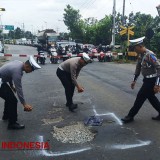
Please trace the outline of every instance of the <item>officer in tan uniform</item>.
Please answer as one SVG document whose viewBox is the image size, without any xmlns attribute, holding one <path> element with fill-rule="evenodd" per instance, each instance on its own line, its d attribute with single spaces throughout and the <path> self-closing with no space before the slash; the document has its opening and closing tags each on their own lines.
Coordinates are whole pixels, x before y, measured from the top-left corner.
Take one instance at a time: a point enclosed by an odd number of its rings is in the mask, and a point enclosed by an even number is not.
<svg viewBox="0 0 160 160">
<path fill-rule="evenodd" d="M 83 52 L 82 57 L 76 57 L 69 59 L 65 61 L 60 64 L 57 70 L 57 75 L 60 80 L 62 84 L 65 89 L 66 101 L 66 106 L 69 107 L 69 111 L 73 112 L 77 107 L 77 104 L 73 104 L 73 100 L 72 100 L 74 93 L 74 91 L 75 87 L 76 87 L 79 93 L 84 91 L 84 88 L 78 84 L 77 80 L 78 74 L 79 76 L 80 71 L 82 68 L 83 67 L 89 63 L 91 63 L 91 60 L 89 56 L 85 53 L 84 54 Z"/>
<path fill-rule="evenodd" d="M 131 88 L 134 89 L 136 82 L 137 79 L 141 72 L 144 78 L 143 80 L 143 84 L 138 93 L 135 101 L 133 106 L 130 110 L 128 114 L 128 115 L 121 119 L 124 123 L 128 123 L 133 121 L 134 119 L 134 117 L 138 112 L 142 106 L 146 99 L 148 99 L 151 104 L 158 113 L 158 116 L 156 117 L 152 117 L 153 120 L 160 120 L 160 103 L 156 96 L 154 95 L 160 91 L 160 64 L 157 59 L 155 54 L 151 51 L 144 47 L 143 41 L 145 37 L 141 37 L 141 38 L 130 40 L 131 46 L 133 46 L 136 53 L 137 52 L 139 56 L 139 58 L 136 67 L 136 68 L 133 80 L 131 84 Z"/>
</svg>

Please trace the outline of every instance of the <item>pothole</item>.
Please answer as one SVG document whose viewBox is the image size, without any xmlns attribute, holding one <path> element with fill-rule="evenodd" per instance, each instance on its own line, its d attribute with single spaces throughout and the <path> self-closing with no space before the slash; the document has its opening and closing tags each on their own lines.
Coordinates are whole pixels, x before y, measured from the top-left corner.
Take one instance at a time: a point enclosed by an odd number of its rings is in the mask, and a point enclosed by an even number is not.
<svg viewBox="0 0 160 160">
<path fill-rule="evenodd" d="M 54 134 L 53 135 L 53 137 L 57 139 L 57 140 L 62 142 L 63 143 L 83 143 L 88 142 L 93 140 L 96 134 L 96 132 L 92 133 L 90 129 L 88 127 L 84 126 L 84 124 L 80 122 L 77 122 L 79 123 L 73 125 L 67 126 L 60 128 L 55 127 L 55 126 L 53 127 L 54 131 L 50 133 Z"/>
</svg>

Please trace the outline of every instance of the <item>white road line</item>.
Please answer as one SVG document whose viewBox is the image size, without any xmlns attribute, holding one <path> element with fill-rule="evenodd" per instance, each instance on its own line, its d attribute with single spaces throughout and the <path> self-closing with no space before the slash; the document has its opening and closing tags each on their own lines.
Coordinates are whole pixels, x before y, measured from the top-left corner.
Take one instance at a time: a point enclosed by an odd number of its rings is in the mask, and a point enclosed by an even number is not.
<svg viewBox="0 0 160 160">
<path fill-rule="evenodd" d="M 141 143 L 137 144 L 126 144 L 112 145 L 111 148 L 114 149 L 121 149 L 121 150 L 134 148 L 139 147 L 145 146 L 151 144 L 151 141 L 145 141 L 137 140 Z M 106 145 L 106 147 L 107 147 L 107 146 Z"/>
<path fill-rule="evenodd" d="M 76 150 L 70 151 L 58 152 L 54 152 L 50 151 L 48 152 L 45 150 L 41 150 L 40 153 L 41 155 L 49 157 L 58 156 L 68 155 L 73 154 L 79 153 L 93 149 L 91 147 L 87 147 L 85 148 L 84 148 Z M 44 136 L 39 136 L 39 140 L 40 142 L 44 142 L 43 137 Z"/>
</svg>

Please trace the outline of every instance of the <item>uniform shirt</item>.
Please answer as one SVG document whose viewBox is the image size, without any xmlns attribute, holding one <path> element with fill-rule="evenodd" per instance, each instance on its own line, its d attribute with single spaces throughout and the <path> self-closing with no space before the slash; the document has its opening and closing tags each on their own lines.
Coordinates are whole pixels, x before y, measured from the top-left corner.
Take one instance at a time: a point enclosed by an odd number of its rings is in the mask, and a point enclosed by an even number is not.
<svg viewBox="0 0 160 160">
<path fill-rule="evenodd" d="M 81 58 L 82 57 L 74 57 L 76 58 L 71 58 L 61 63 L 59 67 L 63 69 L 65 71 L 71 74 L 71 78 L 74 85 L 77 86 L 78 86 L 77 80 L 76 80 L 82 67 L 79 63 L 78 63 Z"/>
<path fill-rule="evenodd" d="M 18 97 L 21 103 L 24 104 L 25 102 L 25 100 L 23 94 L 22 85 L 21 81 L 23 74 L 23 62 L 17 61 L 18 60 L 14 61 L 8 63 L 4 65 L 0 68 L 0 78 L 2 78 L 2 82 L 6 83 L 9 82 L 11 86 L 14 83 Z"/>
<path fill-rule="evenodd" d="M 156 55 L 151 51 L 147 49 L 146 48 L 146 52 L 142 56 L 138 58 L 138 61 L 136 66 L 135 75 L 136 79 L 135 77 L 136 80 L 137 78 L 140 74 L 140 71 L 145 78 L 146 76 L 156 74 L 157 76 L 157 80 L 160 76 L 160 64 L 156 57 Z"/>
</svg>

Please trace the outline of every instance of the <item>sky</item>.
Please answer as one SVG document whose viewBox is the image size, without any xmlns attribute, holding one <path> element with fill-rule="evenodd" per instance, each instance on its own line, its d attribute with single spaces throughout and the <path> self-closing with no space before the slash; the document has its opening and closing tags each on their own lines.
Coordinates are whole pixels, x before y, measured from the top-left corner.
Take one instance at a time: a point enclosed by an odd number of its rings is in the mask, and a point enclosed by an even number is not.
<svg viewBox="0 0 160 160">
<path fill-rule="evenodd" d="M 64 9 L 66 8 L 66 5 L 70 4 L 73 8 L 80 11 L 79 13 L 81 14 L 83 19 L 90 17 L 94 17 L 98 19 L 99 20 L 105 17 L 105 15 L 109 15 L 112 14 L 113 6 L 113 0 L 0 0 L 0 8 L 5 8 L 6 11 L 0 11 L 1 24 L 6 25 L 14 25 L 15 29 L 17 26 L 26 31 L 30 31 L 35 34 L 36 34 L 38 30 L 51 29 L 53 29 L 58 32 L 67 32 L 67 27 L 64 25 L 63 20 Z M 127 15 L 132 12 L 134 13 L 139 12 L 147 14 L 151 14 L 154 17 L 158 15 L 158 13 L 156 7 L 160 4 L 160 0 L 125 0 L 125 15 Z M 116 11 L 122 13 L 123 7 L 123 0 L 116 0 Z"/>
</svg>

